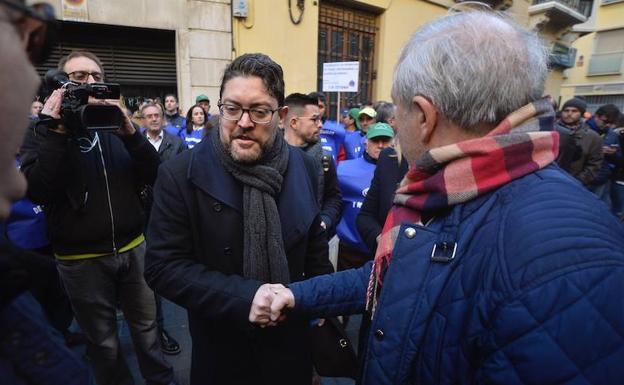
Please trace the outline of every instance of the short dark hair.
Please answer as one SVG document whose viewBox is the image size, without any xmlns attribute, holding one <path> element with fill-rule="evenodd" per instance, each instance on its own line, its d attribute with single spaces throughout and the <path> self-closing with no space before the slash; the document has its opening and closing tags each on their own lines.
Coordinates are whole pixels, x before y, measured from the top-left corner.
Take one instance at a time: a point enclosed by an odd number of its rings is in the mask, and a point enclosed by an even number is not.
<svg viewBox="0 0 624 385">
<path fill-rule="evenodd" d="M 377 114 L 376 118 L 376 122 L 384 123 L 388 123 L 388 120 L 395 116 L 395 104 L 388 102 L 379 102 L 375 108 Z"/>
<path fill-rule="evenodd" d="M 178 103 L 178 99 L 176 95 L 172 93 L 169 93 L 164 96 L 163 101 L 166 101 L 167 97 L 173 97 L 175 99 L 176 103 Z"/>
<path fill-rule="evenodd" d="M 321 92 L 311 92 L 307 95 L 309 96 L 316 99 L 318 101 L 316 102 L 321 101 L 324 103 L 326 102 L 326 96 Z"/>
<path fill-rule="evenodd" d="M 75 50 L 60 59 L 58 64 L 57 69 L 64 72 L 64 67 L 69 60 L 80 57 L 85 57 L 93 61 L 97 64 L 100 69 L 103 79 L 105 76 L 105 72 L 102 63 L 98 57 L 93 53 L 89 51 L 83 50 Z"/>
<path fill-rule="evenodd" d="M 222 97 L 223 91 L 226 83 L 230 80 L 236 77 L 244 77 L 255 76 L 260 78 L 267 89 L 268 93 L 277 100 L 279 108 L 284 105 L 284 90 L 285 88 L 282 67 L 266 55 L 258 53 L 252 54 L 244 54 L 237 58 L 228 65 L 224 72 L 220 88 L 220 98 Z"/>
<path fill-rule="evenodd" d="M 619 109 L 616 105 L 612 104 L 607 104 L 600 107 L 596 110 L 595 115 L 604 116 L 605 116 L 607 120 L 611 122 L 615 122 L 617 119 L 620 113 Z"/>
<path fill-rule="evenodd" d="M 313 105 L 318 106 L 318 99 L 305 94 L 299 93 L 292 93 L 285 98 L 284 104 L 290 108 L 296 107 L 303 108 L 308 105 Z"/>
</svg>

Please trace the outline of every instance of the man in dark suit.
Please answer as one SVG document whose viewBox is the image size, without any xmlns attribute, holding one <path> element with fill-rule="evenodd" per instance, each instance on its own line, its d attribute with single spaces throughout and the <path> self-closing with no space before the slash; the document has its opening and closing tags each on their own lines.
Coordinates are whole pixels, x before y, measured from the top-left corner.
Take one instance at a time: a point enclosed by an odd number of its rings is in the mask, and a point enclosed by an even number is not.
<svg viewBox="0 0 624 385">
<path fill-rule="evenodd" d="M 164 126 L 166 122 L 163 118 L 163 113 L 159 104 L 150 102 L 142 105 L 140 110 L 144 120 L 145 134 L 148 140 L 158 152 L 162 163 L 163 162 L 170 159 L 188 148 L 180 137 L 171 134 L 164 130 Z"/>
<path fill-rule="evenodd" d="M 179 137 L 171 134 L 164 129 L 166 123 L 162 109 L 159 104 L 153 102 L 149 102 L 141 105 L 140 112 L 144 119 L 145 135 L 147 139 L 154 147 L 158 153 L 162 163 L 166 161 L 186 150 L 187 148 L 183 140 Z M 156 317 L 158 328 L 158 333 L 161 349 L 165 354 L 174 355 L 181 353 L 179 342 L 167 332 L 164 327 L 164 318 L 162 310 L 162 299 L 159 295 L 155 293 L 156 307 Z M 147 205 L 151 205 L 152 199 L 152 191 L 148 189 L 145 194 L 149 194 Z M 147 212 L 151 212 L 151 207 L 147 207 Z"/>
<path fill-rule="evenodd" d="M 258 328 L 251 324 L 259 315 L 250 308 L 269 307 L 274 292 L 268 282 L 290 283 L 334 271 L 328 259 L 326 234 L 322 228 L 316 196 L 317 174 L 315 161 L 297 148 L 289 146 L 278 131 L 278 121 L 286 116 L 288 108 L 284 106 L 284 83 L 282 68 L 267 56 L 260 54 L 245 54 L 233 61 L 225 70 L 220 91 L 221 125 L 193 149 L 162 165 L 156 185 L 151 217 L 148 227 L 148 247 L 145 276 L 150 285 L 161 295 L 188 309 L 190 331 L 192 338 L 191 384 L 311 384 L 312 366 L 309 346 L 310 322 L 294 319 L 274 328 Z"/>
</svg>

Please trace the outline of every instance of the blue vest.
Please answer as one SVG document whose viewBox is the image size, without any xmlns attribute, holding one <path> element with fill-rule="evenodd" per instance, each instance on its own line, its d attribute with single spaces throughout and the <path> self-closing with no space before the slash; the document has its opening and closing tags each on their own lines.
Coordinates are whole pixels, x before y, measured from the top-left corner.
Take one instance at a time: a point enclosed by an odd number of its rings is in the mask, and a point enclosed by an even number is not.
<svg viewBox="0 0 624 385">
<path fill-rule="evenodd" d="M 185 143 L 189 149 L 191 149 L 196 145 L 203 139 L 204 134 L 204 130 L 203 128 L 198 130 L 194 130 L 189 134 L 188 135 L 186 129 L 184 129 L 180 131 L 179 135 L 185 142 Z"/>
<path fill-rule="evenodd" d="M 37 249 L 46 246 L 50 244 L 47 234 L 47 224 L 42 206 L 36 205 L 26 198 L 23 198 L 13 204 L 10 215 L 6 223 L 6 231 L 8 239 L 16 246 L 23 249 Z"/>
<path fill-rule="evenodd" d="M 181 136 L 181 130 L 182 132 L 185 128 L 186 127 L 180 128 L 179 128 L 170 124 L 167 124 L 164 128 L 165 131 L 170 134 L 176 136 Z"/>
<path fill-rule="evenodd" d="M 344 145 L 346 157 L 347 160 L 359 158 L 363 156 L 365 149 L 366 138 L 365 135 L 361 135 L 360 131 L 356 131 L 354 132 L 346 132 L 345 134 Z"/>
<path fill-rule="evenodd" d="M 337 170 L 337 176 L 342 194 L 342 199 L 343 207 L 342 216 L 336 230 L 337 234 L 341 241 L 366 253 L 370 252 L 361 238 L 356 227 L 356 219 L 367 193 L 375 171 L 376 165 L 361 157 L 356 159 L 343 161 L 339 163 Z"/>
<path fill-rule="evenodd" d="M 173 135 L 177 135 L 179 131 L 186 128 L 186 118 L 178 114 L 177 114 L 173 117 L 171 117 L 165 114 L 165 118 L 168 124 L 169 125 L 173 127 L 176 131 Z"/>
<path fill-rule="evenodd" d="M 334 121 L 327 120 L 323 125 L 320 132 L 320 141 L 324 151 L 331 153 L 331 154 L 335 164 L 336 162 L 340 148 L 344 142 L 345 135 L 345 131 L 342 124 L 338 123 Z"/>
</svg>

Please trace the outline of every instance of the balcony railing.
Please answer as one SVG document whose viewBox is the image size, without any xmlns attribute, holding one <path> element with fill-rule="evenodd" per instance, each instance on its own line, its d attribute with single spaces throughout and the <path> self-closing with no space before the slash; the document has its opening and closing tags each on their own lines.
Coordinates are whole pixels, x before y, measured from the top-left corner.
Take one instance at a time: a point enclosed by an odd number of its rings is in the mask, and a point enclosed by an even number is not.
<svg viewBox="0 0 624 385">
<path fill-rule="evenodd" d="M 592 5 L 592 1 L 582 0 L 533 0 L 531 5 L 536 5 L 543 4 L 551 2 L 558 3 L 567 7 L 577 12 L 588 18 L 591 13 Z"/>
<path fill-rule="evenodd" d="M 570 48 L 565 52 L 551 52 L 550 57 L 550 65 L 556 67 L 565 69 L 574 67 L 577 52 L 575 48 Z"/>
</svg>

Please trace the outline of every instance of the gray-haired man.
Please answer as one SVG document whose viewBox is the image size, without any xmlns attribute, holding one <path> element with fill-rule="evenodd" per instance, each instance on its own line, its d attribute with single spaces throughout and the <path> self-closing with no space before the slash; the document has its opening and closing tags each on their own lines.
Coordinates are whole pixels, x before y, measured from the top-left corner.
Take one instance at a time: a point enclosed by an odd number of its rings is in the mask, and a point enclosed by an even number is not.
<svg viewBox="0 0 624 385">
<path fill-rule="evenodd" d="M 624 290 L 624 232 L 615 217 L 575 180 L 553 164 L 558 151 L 558 134 L 552 130 L 554 114 L 549 99 L 542 99 L 549 54 L 536 35 L 498 15 L 480 12 L 452 14 L 421 28 L 405 46 L 396 68 L 392 94 L 397 107 L 397 134 L 410 168 L 399 188 L 379 240 L 374 262 L 361 268 L 290 284 L 288 289 L 279 289 L 272 303 L 271 323 L 285 318 L 279 311 L 290 306 L 286 319 L 297 316 L 320 317 L 369 311 L 372 318 L 364 359 L 362 384 L 616 384 L 624 375 L 622 337 L 624 330 L 623 299 L 615 294 Z M 267 324 L 260 308 L 257 323 Z"/>
</svg>

